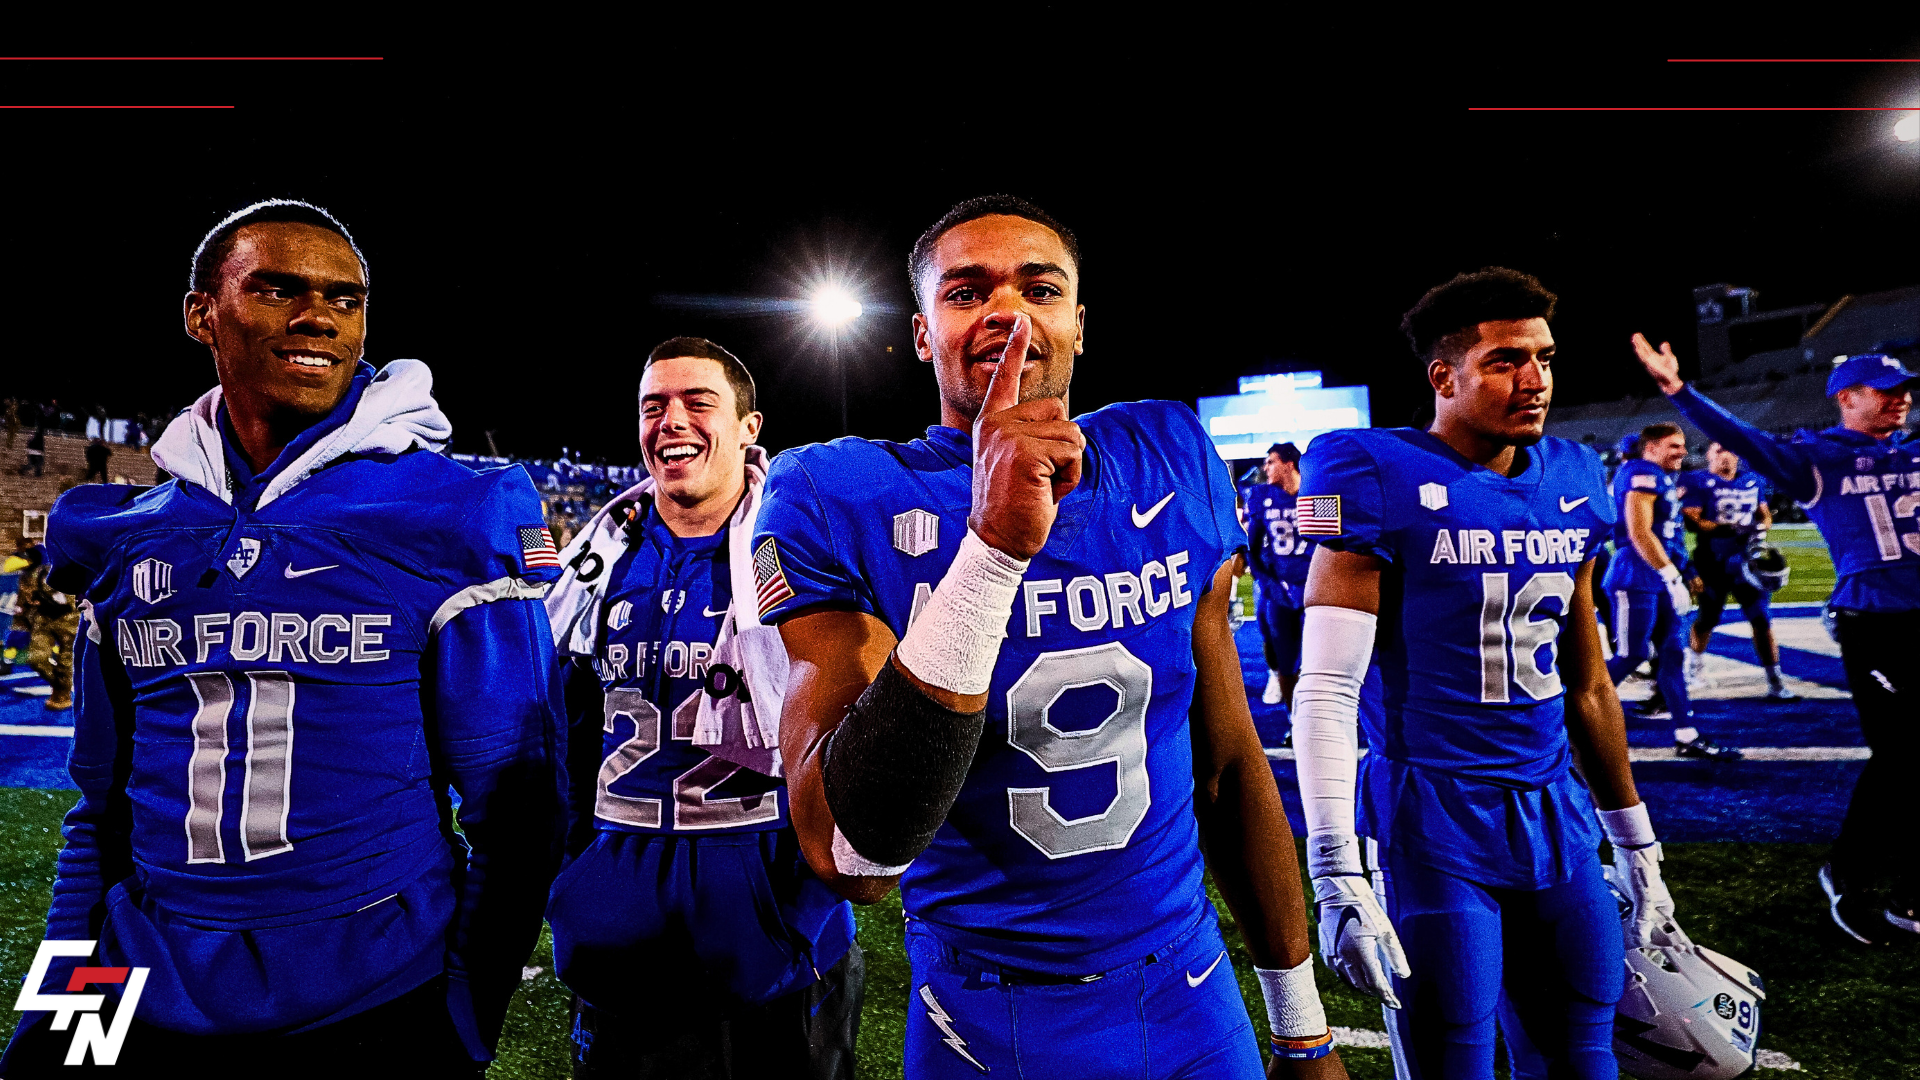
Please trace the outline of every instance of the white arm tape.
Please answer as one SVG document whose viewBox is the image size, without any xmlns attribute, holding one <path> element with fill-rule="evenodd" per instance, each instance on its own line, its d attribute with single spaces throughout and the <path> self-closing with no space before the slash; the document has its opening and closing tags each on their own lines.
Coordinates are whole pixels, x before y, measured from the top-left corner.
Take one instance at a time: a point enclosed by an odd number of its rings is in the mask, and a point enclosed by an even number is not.
<svg viewBox="0 0 1920 1080">
<path fill-rule="evenodd" d="M 896 647 L 895 657 L 902 667 L 922 682 L 963 695 L 986 693 L 1021 581 L 1029 563 L 994 549 L 969 530 L 945 576 L 933 591 L 919 618 L 913 622 Z"/>
<path fill-rule="evenodd" d="M 1297 769 L 1308 833 L 1307 853 L 1311 876 L 1363 873 L 1355 826 L 1355 791 L 1357 775 L 1357 722 L 1361 687 L 1372 657 L 1377 616 L 1348 608 L 1318 605 L 1305 609 L 1302 637 L 1301 674 L 1294 693 L 1294 743 Z"/>
<path fill-rule="evenodd" d="M 1683 581 L 1680 571 L 1671 561 L 1657 569 L 1657 574 L 1667 585 L 1680 585 Z"/>
<path fill-rule="evenodd" d="M 1645 847 L 1657 842 L 1646 805 L 1642 802 L 1620 810 L 1597 810 L 1606 837 L 1613 846 L 1632 849 Z"/>
<path fill-rule="evenodd" d="M 902 874 L 911 864 L 891 866 L 876 863 L 859 854 L 836 825 L 834 829 L 831 848 L 835 869 L 844 876 L 888 877 Z"/>
<path fill-rule="evenodd" d="M 1313 958 L 1309 957 L 1291 969 L 1254 969 L 1265 1001 L 1271 1034 L 1281 1038 L 1310 1038 L 1321 1035 L 1329 1030 L 1325 1012 L 1315 984 Z"/>
</svg>

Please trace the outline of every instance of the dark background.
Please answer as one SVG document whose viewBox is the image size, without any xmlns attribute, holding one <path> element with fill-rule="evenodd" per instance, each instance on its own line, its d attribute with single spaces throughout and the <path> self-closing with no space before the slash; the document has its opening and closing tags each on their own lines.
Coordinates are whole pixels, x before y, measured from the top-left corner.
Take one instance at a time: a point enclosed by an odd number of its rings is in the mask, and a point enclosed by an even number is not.
<svg viewBox="0 0 1920 1080">
<path fill-rule="evenodd" d="M 1920 143 L 1896 143 L 1888 112 L 1468 112 L 1469 106 L 1920 106 L 1920 64 L 1671 64 L 1668 56 L 1920 56 L 1920 41 L 1736 46 L 1716 38 L 1631 42 L 1600 55 L 1568 56 L 1557 46 L 1343 63 L 1342 44 L 1276 28 L 1219 27 L 1220 40 L 1246 52 L 1101 50 L 1034 77 L 1002 77 L 1020 64 L 920 71 L 906 55 L 876 54 L 869 62 L 681 68 L 418 53 L 371 61 L 0 61 L 0 102 L 12 104 L 235 104 L 234 111 L 4 110 L 0 279 L 13 303 L 0 392 L 106 406 L 117 415 L 181 408 L 214 381 L 207 353 L 179 329 L 191 249 L 219 217 L 257 198 L 292 195 L 331 207 L 354 231 L 372 265 L 369 359 L 418 357 L 432 364 L 459 451 L 486 453 L 489 429 L 502 452 L 550 457 L 563 445 L 631 464 L 638 362 L 655 342 L 681 333 L 713 337 L 756 371 L 772 449 L 839 435 L 838 388 L 825 340 L 797 314 L 733 315 L 711 298 L 799 298 L 830 266 L 869 307 L 841 341 L 855 432 L 909 437 L 937 417 L 931 373 L 911 355 L 904 257 L 916 234 L 957 199 L 1000 189 L 1030 197 L 1078 231 L 1089 336 L 1070 404 L 1079 412 L 1116 400 L 1228 393 L 1246 372 L 1306 367 L 1373 388 L 1375 423 L 1406 423 L 1427 393 L 1396 324 L 1425 288 L 1459 271 L 1500 263 L 1532 272 L 1561 294 L 1557 403 L 1652 393 L 1625 344 L 1637 328 L 1693 354 L 1691 287 L 1721 281 L 1758 288 L 1765 309 L 1920 283 Z"/>
</svg>

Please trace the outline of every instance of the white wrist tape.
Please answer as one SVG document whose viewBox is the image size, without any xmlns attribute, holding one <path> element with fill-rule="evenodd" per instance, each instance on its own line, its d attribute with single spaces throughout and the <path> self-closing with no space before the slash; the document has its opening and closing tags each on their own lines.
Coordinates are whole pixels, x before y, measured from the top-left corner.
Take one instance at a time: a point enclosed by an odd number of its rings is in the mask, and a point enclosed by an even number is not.
<svg viewBox="0 0 1920 1080">
<path fill-rule="evenodd" d="M 1657 842 L 1646 805 L 1642 802 L 1620 810 L 1598 810 L 1597 813 L 1608 841 L 1616 847 L 1632 849 L 1645 847 Z"/>
<path fill-rule="evenodd" d="M 836 824 L 832 840 L 832 854 L 835 868 L 842 876 L 862 876 L 883 877 L 901 875 L 911 864 L 891 866 L 876 863 L 859 854 Z"/>
<path fill-rule="evenodd" d="M 1265 1001 L 1271 1034 L 1281 1038 L 1311 1038 L 1328 1032 L 1328 1023 L 1315 983 L 1313 958 L 1309 957 L 1291 969 L 1254 969 Z"/>
<path fill-rule="evenodd" d="M 1363 867 L 1355 827 L 1354 795 L 1357 773 L 1357 723 L 1361 687 L 1372 657 L 1377 616 L 1348 608 L 1318 605 L 1306 608 L 1303 619 L 1301 674 L 1294 693 L 1293 736 L 1299 782 L 1308 832 L 1307 850 L 1310 875 L 1361 874 Z"/>
<path fill-rule="evenodd" d="M 1658 569 L 1657 574 L 1667 585 L 1677 585 L 1682 583 L 1682 576 L 1679 570 L 1673 563 L 1669 562 Z"/>
<path fill-rule="evenodd" d="M 933 591 L 919 618 L 913 622 L 897 645 L 895 655 L 901 666 L 922 682 L 963 695 L 986 693 L 1021 581 L 1029 563 L 993 549 L 969 529 L 944 577 Z"/>
</svg>

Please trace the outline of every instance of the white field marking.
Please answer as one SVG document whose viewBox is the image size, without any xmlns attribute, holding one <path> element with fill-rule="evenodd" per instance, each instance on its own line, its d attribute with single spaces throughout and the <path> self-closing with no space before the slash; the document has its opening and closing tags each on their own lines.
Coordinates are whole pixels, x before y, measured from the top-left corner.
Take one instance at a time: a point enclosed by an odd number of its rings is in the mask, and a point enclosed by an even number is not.
<svg viewBox="0 0 1920 1080">
<path fill-rule="evenodd" d="M 1368 1048 L 1390 1048 L 1390 1041 L 1386 1032 L 1377 1030 L 1332 1026 L 1331 1031 L 1335 1045 Z"/>
<path fill-rule="evenodd" d="M 1756 663 L 1708 653 L 1702 678 L 1689 685 L 1689 695 L 1696 700 L 1750 700 L 1763 698 L 1767 690 L 1765 670 Z M 1784 680 L 1788 688 L 1805 700 L 1851 700 L 1848 690 L 1787 675 Z M 1642 675 L 1633 675 L 1622 681 L 1618 688 L 1618 696 L 1623 703 L 1641 701 L 1651 696 L 1654 684 Z M 1742 629 L 1751 630 L 1743 622 Z"/>
<path fill-rule="evenodd" d="M 1868 747 L 1818 747 L 1738 747 L 1746 761 L 1863 761 L 1872 757 Z M 1630 762 L 1656 762 L 1681 760 L 1672 749 L 1664 747 L 1636 747 L 1629 750 Z M 1266 748 L 1264 752 L 1271 760 L 1296 761 L 1295 751 L 1290 748 Z M 1369 752 L 1367 748 L 1361 748 L 1358 756 L 1364 756 Z"/>
<path fill-rule="evenodd" d="M 541 966 L 524 966 L 521 975 L 523 981 L 530 981 L 542 974 L 545 969 Z"/>
<path fill-rule="evenodd" d="M 37 697 L 49 697 L 52 691 L 50 686 L 43 683 L 38 685 L 33 685 L 13 687 L 7 687 L 13 692 L 24 696 Z"/>
<path fill-rule="evenodd" d="M 72 738 L 74 731 L 72 727 L 51 725 L 43 726 L 0 724 L 0 735 L 17 735 Z"/>
<path fill-rule="evenodd" d="M 1772 630 L 1776 643 L 1784 647 L 1815 653 L 1837 659 L 1841 655 L 1839 645 L 1827 634 L 1820 618 L 1793 617 L 1771 619 Z M 1716 627 L 1716 633 L 1751 640 L 1752 628 L 1734 609 L 1730 613 L 1734 616 L 1733 620 Z"/>
<path fill-rule="evenodd" d="M 1755 1063 L 1758 1068 L 1788 1071 L 1804 1071 L 1802 1065 L 1782 1052 L 1765 1049 L 1756 1050 Z"/>
<path fill-rule="evenodd" d="M 38 673 L 30 671 L 20 671 L 6 674 L 0 676 L 0 683 L 7 683 L 41 678 Z"/>
</svg>

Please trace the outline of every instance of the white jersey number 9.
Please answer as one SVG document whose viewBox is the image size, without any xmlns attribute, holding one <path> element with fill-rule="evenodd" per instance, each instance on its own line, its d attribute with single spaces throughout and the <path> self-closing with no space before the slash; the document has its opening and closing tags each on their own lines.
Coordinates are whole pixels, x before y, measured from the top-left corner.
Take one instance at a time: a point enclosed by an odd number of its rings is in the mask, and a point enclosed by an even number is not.
<svg viewBox="0 0 1920 1080">
<path fill-rule="evenodd" d="M 1152 670 L 1117 641 L 1089 648 L 1042 653 L 1008 691 L 1008 741 L 1050 773 L 1117 762 L 1117 790 L 1113 801 L 1101 813 L 1068 821 L 1050 806 L 1050 788 L 1008 788 L 1011 827 L 1051 859 L 1125 847 L 1152 804 L 1147 764 L 1146 717 L 1152 694 Z M 1048 723 L 1049 708 L 1069 689 L 1105 685 L 1117 694 L 1116 706 L 1101 724 L 1088 730 L 1063 731 Z"/>
</svg>

